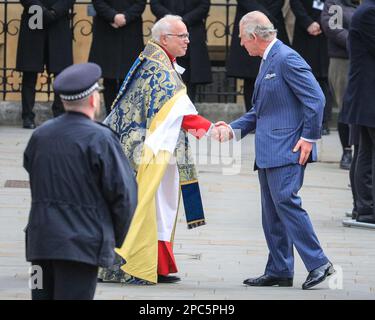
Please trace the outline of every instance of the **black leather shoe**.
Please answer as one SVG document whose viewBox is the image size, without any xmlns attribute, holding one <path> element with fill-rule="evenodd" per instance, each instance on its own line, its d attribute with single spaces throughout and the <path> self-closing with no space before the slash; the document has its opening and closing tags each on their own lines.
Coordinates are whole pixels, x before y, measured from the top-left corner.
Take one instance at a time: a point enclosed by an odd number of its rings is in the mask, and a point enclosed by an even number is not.
<svg viewBox="0 0 375 320">
<path fill-rule="evenodd" d="M 302 285 L 302 289 L 309 289 L 324 281 L 328 276 L 332 275 L 335 271 L 331 262 L 329 262 L 311 271 L 308 276 L 306 280 Z"/>
<path fill-rule="evenodd" d="M 346 170 L 350 170 L 350 168 L 352 160 L 352 150 L 350 149 L 345 149 L 341 159 L 340 162 L 340 168 Z"/>
<path fill-rule="evenodd" d="M 250 278 L 243 281 L 243 284 L 250 286 L 271 286 L 288 287 L 292 287 L 293 285 L 293 278 L 289 278 L 275 277 L 268 275 L 265 274 L 257 278 Z"/>
<path fill-rule="evenodd" d="M 356 220 L 357 222 L 361 222 L 366 223 L 375 224 L 375 219 L 374 215 L 370 214 L 371 215 L 357 215 Z"/>
<path fill-rule="evenodd" d="M 175 276 L 168 276 L 158 275 L 158 283 L 175 283 L 180 281 L 181 279 L 179 277 Z"/>
<path fill-rule="evenodd" d="M 35 125 L 34 120 L 26 119 L 24 120 L 23 121 L 23 128 L 30 129 L 35 129 L 36 126 Z"/>
<path fill-rule="evenodd" d="M 356 220 L 358 215 L 358 212 L 354 209 L 352 210 L 352 214 L 351 218 L 354 220 Z"/>
</svg>

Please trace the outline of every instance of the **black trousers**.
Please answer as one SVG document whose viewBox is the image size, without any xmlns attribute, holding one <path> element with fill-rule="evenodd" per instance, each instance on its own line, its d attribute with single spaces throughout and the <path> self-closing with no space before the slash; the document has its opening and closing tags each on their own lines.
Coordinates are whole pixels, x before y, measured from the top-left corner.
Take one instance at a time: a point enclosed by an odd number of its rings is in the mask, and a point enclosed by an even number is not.
<svg viewBox="0 0 375 320">
<path fill-rule="evenodd" d="M 35 113 L 34 115 L 33 108 L 35 103 L 36 85 L 37 77 L 38 73 L 34 72 L 23 72 L 22 81 L 22 94 L 21 92 L 22 100 L 22 119 L 25 120 L 27 119 L 32 120 L 35 118 Z M 64 113 L 64 108 L 61 100 L 59 95 L 55 94 L 54 101 L 52 107 L 53 116 L 56 117 L 63 113 Z M 55 78 L 58 74 L 54 74 Z"/>
<path fill-rule="evenodd" d="M 43 273 L 42 277 L 43 281 L 41 290 L 37 288 L 31 290 L 32 300 L 91 300 L 94 298 L 97 282 L 98 267 L 83 263 L 61 260 L 36 260 L 31 262 L 34 267 L 36 265 L 41 267 Z"/>
<path fill-rule="evenodd" d="M 189 82 L 186 82 L 187 89 L 187 93 L 191 101 L 194 103 L 196 102 L 196 96 L 197 88 L 197 84 Z"/>
<path fill-rule="evenodd" d="M 327 76 L 323 78 L 317 78 L 317 80 L 323 92 L 326 99 L 326 104 L 324 109 L 323 122 L 323 127 L 328 127 L 328 122 L 331 120 L 332 116 L 332 110 L 333 98 L 330 89 Z"/>
<path fill-rule="evenodd" d="M 359 145 L 354 145 L 354 150 L 352 160 L 350 167 L 349 176 L 350 180 L 350 184 L 353 198 L 353 211 L 356 212 L 357 212 L 357 191 L 355 187 L 356 168 L 358 156 L 358 153 Z"/>
<path fill-rule="evenodd" d="M 104 102 L 106 110 L 107 115 L 110 113 L 112 104 L 116 97 L 123 82 L 123 79 L 114 79 L 105 78 L 103 79 L 104 93 L 103 91 Z"/>
<path fill-rule="evenodd" d="M 246 112 L 248 112 L 252 107 L 252 98 L 254 90 L 255 83 L 256 79 L 254 78 L 250 78 L 248 79 L 244 79 L 244 97 Z"/>
<path fill-rule="evenodd" d="M 375 179 L 375 128 L 360 126 L 360 135 L 359 148 L 355 171 L 355 178 L 354 178 L 356 194 L 356 204 L 358 216 L 369 215 L 373 215 L 375 219 L 374 209 L 375 191 L 373 187 L 373 182 Z"/>
<path fill-rule="evenodd" d="M 350 132 L 349 125 L 344 123 L 338 122 L 337 126 L 340 140 L 343 151 L 345 151 L 345 149 L 351 148 L 349 141 Z"/>
</svg>

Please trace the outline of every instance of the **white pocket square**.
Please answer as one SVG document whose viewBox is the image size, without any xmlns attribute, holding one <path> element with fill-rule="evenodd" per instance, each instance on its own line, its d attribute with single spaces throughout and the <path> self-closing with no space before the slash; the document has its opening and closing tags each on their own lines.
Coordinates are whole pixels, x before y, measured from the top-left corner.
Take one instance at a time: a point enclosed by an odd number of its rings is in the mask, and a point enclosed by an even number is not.
<svg viewBox="0 0 375 320">
<path fill-rule="evenodd" d="M 265 77 L 266 81 L 267 80 L 271 79 L 277 76 L 276 75 L 275 73 L 270 73 L 272 74 L 267 74 Z"/>
</svg>

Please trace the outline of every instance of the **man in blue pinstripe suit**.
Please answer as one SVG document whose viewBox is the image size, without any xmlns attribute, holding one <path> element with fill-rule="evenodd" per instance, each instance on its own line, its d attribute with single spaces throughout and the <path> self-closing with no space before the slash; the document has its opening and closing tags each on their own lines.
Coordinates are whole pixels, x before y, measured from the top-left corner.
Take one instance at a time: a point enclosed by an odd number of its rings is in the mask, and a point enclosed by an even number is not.
<svg viewBox="0 0 375 320">
<path fill-rule="evenodd" d="M 293 286 L 294 267 L 293 246 L 297 249 L 309 273 L 301 288 L 308 289 L 320 283 L 334 272 L 333 266 L 323 252 L 308 215 L 301 205 L 301 199 L 297 194 L 302 186 L 306 163 L 316 161 L 317 155 L 315 141 L 321 137 L 321 127 L 325 100 L 322 90 L 312 74 L 311 69 L 301 56 L 276 38 L 277 31 L 266 16 L 262 12 L 254 11 L 244 16 L 240 23 L 240 31 L 241 45 L 253 56 L 259 56 L 263 58 L 255 85 L 251 110 L 228 126 L 223 121 L 216 124 L 221 133 L 221 140 L 233 138 L 241 139 L 256 128 L 255 140 L 256 154 L 255 167 L 258 171 L 261 190 L 262 216 L 262 223 L 269 251 L 268 260 L 264 275 L 245 280 L 244 284 L 252 286 Z"/>
</svg>

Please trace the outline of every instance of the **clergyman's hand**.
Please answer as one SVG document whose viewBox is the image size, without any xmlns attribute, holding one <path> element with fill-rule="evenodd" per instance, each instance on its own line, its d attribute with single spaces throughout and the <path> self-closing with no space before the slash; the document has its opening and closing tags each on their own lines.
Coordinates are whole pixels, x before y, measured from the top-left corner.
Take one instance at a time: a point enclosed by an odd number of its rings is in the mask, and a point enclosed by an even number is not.
<svg viewBox="0 0 375 320">
<path fill-rule="evenodd" d="M 298 150 L 302 151 L 300 153 L 299 164 L 301 165 L 305 165 L 307 162 L 311 152 L 312 151 L 313 143 L 300 139 L 297 143 L 293 150 L 293 152 L 298 152 Z"/>
</svg>

